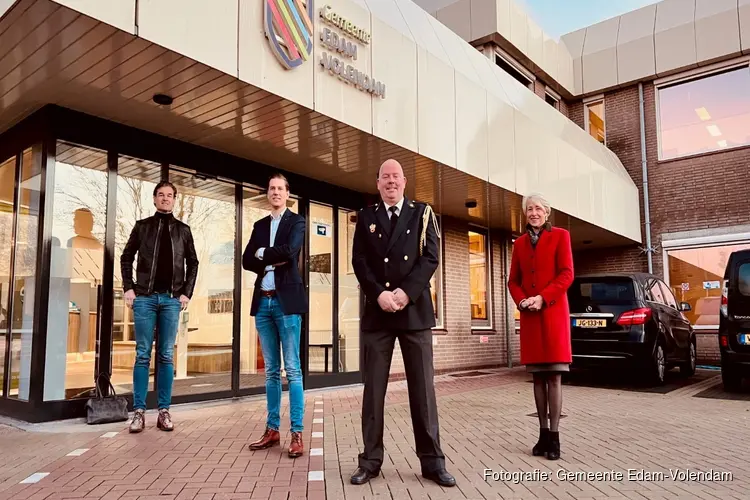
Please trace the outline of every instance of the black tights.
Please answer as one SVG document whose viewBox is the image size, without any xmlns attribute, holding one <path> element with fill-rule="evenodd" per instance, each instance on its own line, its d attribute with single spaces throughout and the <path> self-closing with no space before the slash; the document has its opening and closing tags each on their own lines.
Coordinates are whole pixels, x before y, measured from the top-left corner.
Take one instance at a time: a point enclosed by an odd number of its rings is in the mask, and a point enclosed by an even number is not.
<svg viewBox="0 0 750 500">
<path fill-rule="evenodd" d="M 533 373 L 534 389 L 534 394 L 540 426 L 542 428 L 549 428 L 551 432 L 558 432 L 558 427 L 562 409 L 562 394 L 561 373 Z"/>
</svg>

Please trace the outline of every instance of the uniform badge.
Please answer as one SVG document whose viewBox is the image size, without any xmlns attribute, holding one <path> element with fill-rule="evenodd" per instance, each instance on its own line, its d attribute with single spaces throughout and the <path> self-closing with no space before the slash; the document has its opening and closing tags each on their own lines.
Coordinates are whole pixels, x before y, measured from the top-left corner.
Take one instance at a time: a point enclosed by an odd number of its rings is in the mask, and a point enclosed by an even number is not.
<svg viewBox="0 0 750 500">
<path fill-rule="evenodd" d="M 375 224 L 371 224 L 369 227 L 370 232 L 373 233 L 375 232 L 376 226 Z"/>
</svg>

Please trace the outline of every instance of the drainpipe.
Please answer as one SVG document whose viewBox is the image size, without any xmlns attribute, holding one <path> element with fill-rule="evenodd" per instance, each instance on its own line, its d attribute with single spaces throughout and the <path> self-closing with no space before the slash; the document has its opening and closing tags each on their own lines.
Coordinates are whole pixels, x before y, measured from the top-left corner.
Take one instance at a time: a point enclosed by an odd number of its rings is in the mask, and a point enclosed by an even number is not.
<svg viewBox="0 0 750 500">
<path fill-rule="evenodd" d="M 645 130 L 644 101 L 643 86 L 640 81 L 638 85 L 639 94 L 640 128 L 641 154 L 644 205 L 645 223 L 646 245 L 646 251 L 648 263 L 648 272 L 652 274 L 653 270 L 651 232 L 650 210 L 648 182 L 648 170 L 646 148 Z"/>
</svg>

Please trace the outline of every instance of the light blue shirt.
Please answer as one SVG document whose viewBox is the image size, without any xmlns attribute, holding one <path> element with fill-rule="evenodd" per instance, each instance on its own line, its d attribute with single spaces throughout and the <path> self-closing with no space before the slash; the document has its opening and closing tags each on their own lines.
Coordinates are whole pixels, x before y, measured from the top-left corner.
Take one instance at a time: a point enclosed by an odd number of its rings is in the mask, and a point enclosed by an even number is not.
<svg viewBox="0 0 750 500">
<path fill-rule="evenodd" d="M 275 286 L 274 265 L 268 265 L 264 270 L 267 271 L 262 280 L 261 287 L 262 290 L 267 291 L 275 290 Z M 276 218 L 271 214 L 270 235 L 270 247 L 274 247 L 276 233 L 278 229 L 281 220 L 286 211 L 286 207 Z M 259 260 L 263 258 L 265 248 L 260 248 L 256 253 L 256 256 Z"/>
</svg>

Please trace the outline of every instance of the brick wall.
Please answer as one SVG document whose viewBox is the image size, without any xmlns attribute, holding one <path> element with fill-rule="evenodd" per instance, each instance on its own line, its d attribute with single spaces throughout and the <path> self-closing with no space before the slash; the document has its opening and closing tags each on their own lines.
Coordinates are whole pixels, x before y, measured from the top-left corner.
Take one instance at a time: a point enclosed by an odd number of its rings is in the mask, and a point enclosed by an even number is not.
<svg viewBox="0 0 750 500">
<path fill-rule="evenodd" d="M 580 275 L 607 272 L 647 272 L 647 258 L 638 245 L 626 248 L 597 249 L 587 250 L 581 250 L 574 252 L 574 270 L 576 275 Z"/>
<path fill-rule="evenodd" d="M 435 331 L 433 337 L 437 339 L 437 345 L 433 344 L 434 367 L 437 373 L 494 366 L 506 366 L 505 308 L 506 282 L 502 263 L 504 238 L 500 235 L 491 234 L 491 289 L 489 295 L 492 301 L 493 332 L 471 330 L 471 320 L 469 272 L 469 243 L 468 236 L 469 226 L 464 222 L 444 217 L 442 223 L 443 261 L 450 264 L 443 267 L 444 329 Z M 391 377 L 395 379 L 402 378 L 404 371 L 402 357 L 397 345 L 392 362 Z M 480 343 L 480 336 L 488 336 L 488 343 Z"/>
<path fill-rule="evenodd" d="M 568 105 L 564 100 L 560 100 L 559 103 L 559 111 L 564 115 L 569 118 L 569 112 Z"/>
<path fill-rule="evenodd" d="M 566 103 L 567 110 L 567 114 L 568 118 L 581 128 L 585 129 L 584 123 L 584 119 L 583 106 L 582 101 L 575 101 Z"/>
</svg>

